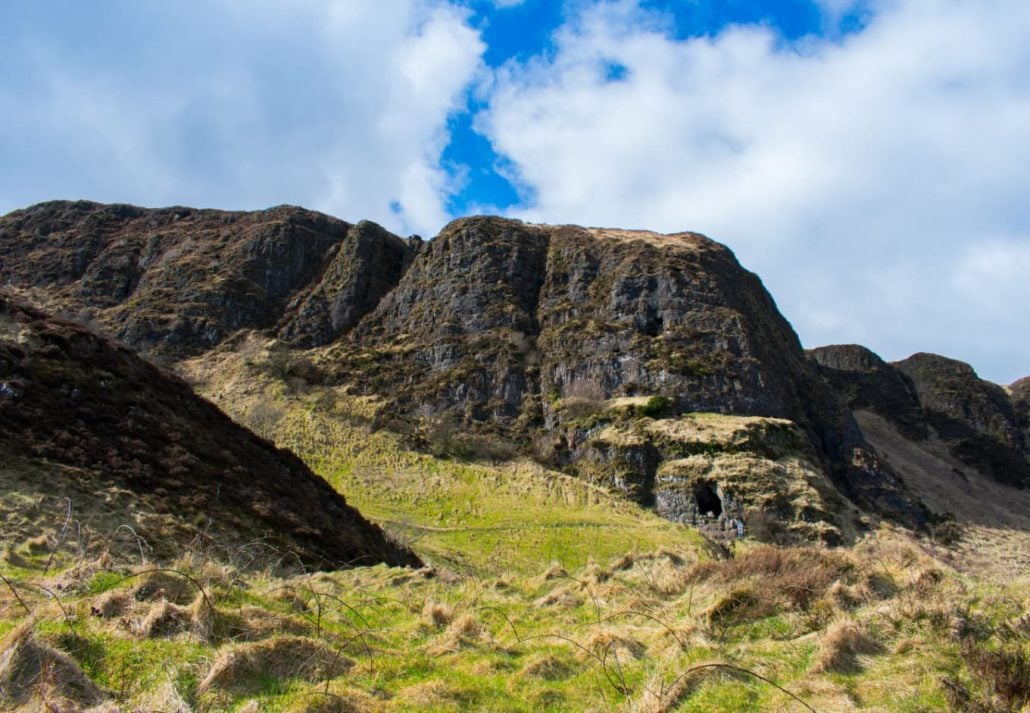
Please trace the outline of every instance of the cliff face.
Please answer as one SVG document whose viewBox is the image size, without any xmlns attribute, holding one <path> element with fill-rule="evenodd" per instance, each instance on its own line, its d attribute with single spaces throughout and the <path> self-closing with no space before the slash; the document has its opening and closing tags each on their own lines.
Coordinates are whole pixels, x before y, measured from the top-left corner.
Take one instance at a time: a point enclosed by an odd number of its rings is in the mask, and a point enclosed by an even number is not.
<svg viewBox="0 0 1030 713">
<path fill-rule="evenodd" d="M 598 415 L 615 399 L 659 397 L 665 420 L 693 412 L 790 419 L 811 444 L 811 456 L 837 487 L 858 503 L 916 525 L 924 515 L 895 477 L 871 455 L 846 405 L 828 386 L 757 277 L 742 268 L 728 249 L 700 235 L 533 225 L 499 218 L 467 218 L 450 223 L 433 241 L 403 240 L 368 222 L 354 226 L 298 209 L 280 208 L 249 214 L 52 202 L 0 218 L 0 279 L 53 306 L 81 311 L 132 346 L 179 356 L 201 353 L 241 328 L 262 329 L 297 347 L 321 347 L 316 358 L 331 380 L 379 398 L 381 424 L 418 433 L 426 423 L 446 418 L 468 432 L 486 432 L 578 472 L 604 465 L 605 456 L 589 445 L 606 425 Z M 647 505 L 658 501 L 657 474 L 679 449 L 657 441 L 609 468 L 608 483 Z"/>
<path fill-rule="evenodd" d="M 5 498 L 24 487 L 44 498 L 60 495 L 97 537 L 110 538 L 127 525 L 165 559 L 180 556 L 186 543 L 206 547 L 212 542 L 231 554 L 232 548 L 262 546 L 264 555 L 278 550 L 278 559 L 298 557 L 305 566 L 337 568 L 352 563 L 417 564 L 415 556 L 387 541 L 380 529 L 367 521 L 297 458 L 235 424 L 215 406 L 196 396 L 187 384 L 139 358 L 133 352 L 77 326 L 51 317 L 0 294 L 0 458 Z M 6 480 L 19 479 L 17 488 Z M 98 526 L 108 522 L 110 532 Z"/>
<path fill-rule="evenodd" d="M 548 457 L 576 470 L 592 433 L 575 422 L 583 408 L 566 408 L 572 402 L 600 403 L 621 397 L 661 396 L 670 416 L 698 411 L 784 418 L 800 425 L 836 484 L 858 503 L 916 522 L 921 515 L 889 472 L 866 453 L 860 432 L 846 409 L 804 355 L 797 338 L 756 276 L 743 269 L 728 249 L 698 234 L 659 235 L 645 232 L 530 225 L 497 218 L 471 218 L 453 222 L 419 254 L 393 291 L 339 343 L 333 354 L 337 378 L 390 400 L 385 412 L 394 420 L 450 411 L 469 423 L 489 423 L 505 437 L 524 441 L 541 432 L 550 435 Z M 647 505 L 655 501 L 655 470 L 671 455 L 656 446 L 637 459 L 637 475 L 609 481 Z"/>
<path fill-rule="evenodd" d="M 1013 407 L 1019 424 L 1024 434 L 1024 443 L 1030 451 L 1030 377 L 1026 377 L 1015 382 L 1009 387 L 1009 392 L 1011 396 Z"/>
<path fill-rule="evenodd" d="M 954 457 L 999 482 L 1019 486 L 1030 485 L 1030 464 L 1027 435 L 1027 379 L 1015 383 L 1007 390 L 979 378 L 968 364 L 933 354 L 920 353 L 889 365 L 867 349 L 852 344 L 814 349 L 810 354 L 837 391 L 853 410 L 868 409 L 887 419 L 908 439 L 919 442 L 932 434 L 944 442 Z"/>
<path fill-rule="evenodd" d="M 354 226 L 318 213 L 285 206 L 251 213 L 173 208 L 150 210 L 122 205 L 103 205 L 86 202 L 51 202 L 14 212 L 0 219 L 0 284 L 29 291 L 33 300 L 56 312 L 94 321 L 100 328 L 138 350 L 181 357 L 198 354 L 217 345 L 239 329 L 271 329 L 284 320 L 283 335 L 308 344 L 324 343 L 357 321 L 397 279 L 399 268 L 391 267 L 407 243 L 369 224 Z"/>
<path fill-rule="evenodd" d="M 981 380 L 968 364 L 936 355 L 919 353 L 894 365 L 912 380 L 928 422 L 950 446 L 955 456 L 1001 482 L 1014 485 L 1030 485 L 1030 470 L 1024 433 L 1020 427 L 1014 406 L 1005 390 L 994 384 Z"/>
<path fill-rule="evenodd" d="M 824 376 L 852 410 L 868 409 L 892 421 L 910 438 L 923 440 L 927 435 L 927 424 L 924 417 L 916 388 L 911 379 L 901 370 L 885 362 L 869 349 L 858 345 L 835 345 L 810 350 L 809 355 L 819 366 Z"/>
</svg>

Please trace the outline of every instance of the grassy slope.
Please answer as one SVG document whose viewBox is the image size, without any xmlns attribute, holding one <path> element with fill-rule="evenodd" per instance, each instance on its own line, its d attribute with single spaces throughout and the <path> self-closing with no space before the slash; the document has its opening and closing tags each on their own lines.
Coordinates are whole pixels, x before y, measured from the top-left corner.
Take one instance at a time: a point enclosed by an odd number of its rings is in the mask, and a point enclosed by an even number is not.
<svg viewBox="0 0 1030 713">
<path fill-rule="evenodd" d="M 208 371 L 205 388 L 211 396 L 300 453 L 357 506 L 438 566 L 432 573 L 374 567 L 285 579 L 266 572 L 206 561 L 202 553 L 185 551 L 175 574 L 139 573 L 154 567 L 126 557 L 115 561 L 64 548 L 49 572 L 43 572 L 55 542 L 9 542 L 0 587 L 0 684 L 10 697 L 0 707 L 45 710 L 79 694 L 68 683 L 75 665 L 106 691 L 109 703 L 149 710 L 636 711 L 856 710 L 919 711 L 944 709 L 962 698 L 989 703 L 996 684 L 1025 674 L 1030 621 L 1025 585 L 991 585 L 961 576 L 928 556 L 905 535 L 883 530 L 851 551 L 777 550 L 743 542 L 732 560 L 712 561 L 697 535 L 615 500 L 601 491 L 527 464 L 492 466 L 440 460 L 403 450 L 391 436 L 364 428 L 362 402 L 310 393 L 287 398 L 283 389 L 229 362 Z M 27 676 L 17 674 L 26 651 L 36 656 Z M 201 685 L 213 670 L 220 673 L 208 689 Z M 58 650 L 67 653 L 74 667 L 63 666 Z M 983 652 L 1009 651 L 1007 660 Z"/>
</svg>

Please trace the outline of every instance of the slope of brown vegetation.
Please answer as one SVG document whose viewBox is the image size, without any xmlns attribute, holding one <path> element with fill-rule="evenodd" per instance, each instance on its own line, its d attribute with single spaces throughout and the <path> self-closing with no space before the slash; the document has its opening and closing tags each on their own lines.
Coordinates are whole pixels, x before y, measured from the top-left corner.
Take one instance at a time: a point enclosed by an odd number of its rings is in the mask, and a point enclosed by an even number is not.
<svg viewBox="0 0 1030 713">
<path fill-rule="evenodd" d="M 292 454 L 238 426 L 215 406 L 195 395 L 184 382 L 93 333 L 0 296 L 0 437 L 2 500 L 5 514 L 4 540 L 12 543 L 19 522 L 28 515 L 27 525 L 38 524 L 27 508 L 66 519 L 64 534 L 80 515 L 88 512 L 96 521 L 78 521 L 84 527 L 113 525 L 105 537 L 124 524 L 148 545 L 166 556 L 178 554 L 191 540 L 195 547 L 219 546 L 230 551 L 246 543 L 267 548 L 264 561 L 275 559 L 319 567 L 339 567 L 351 563 L 416 563 L 414 556 L 388 542 L 379 528 L 367 522 L 334 490 Z"/>
</svg>

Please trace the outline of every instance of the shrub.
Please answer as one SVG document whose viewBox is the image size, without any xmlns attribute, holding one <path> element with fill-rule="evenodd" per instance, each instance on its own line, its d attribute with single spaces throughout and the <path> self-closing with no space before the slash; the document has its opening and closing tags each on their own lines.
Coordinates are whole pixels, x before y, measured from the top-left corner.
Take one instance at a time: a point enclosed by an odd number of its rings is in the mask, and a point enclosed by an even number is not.
<svg viewBox="0 0 1030 713">
<path fill-rule="evenodd" d="M 672 400 L 665 396 L 657 395 L 649 398 L 647 402 L 638 408 L 640 414 L 649 418 L 657 418 L 667 414 L 670 410 L 672 405 Z"/>
</svg>

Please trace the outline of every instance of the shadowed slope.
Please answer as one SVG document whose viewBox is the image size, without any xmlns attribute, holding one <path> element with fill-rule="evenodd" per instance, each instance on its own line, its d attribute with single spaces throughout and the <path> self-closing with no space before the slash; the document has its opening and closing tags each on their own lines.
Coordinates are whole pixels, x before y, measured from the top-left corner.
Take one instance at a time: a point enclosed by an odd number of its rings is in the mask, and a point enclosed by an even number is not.
<svg viewBox="0 0 1030 713">
<path fill-rule="evenodd" d="M 190 539 L 226 547 L 259 540 L 314 567 L 337 567 L 350 563 L 417 564 L 415 556 L 387 541 L 380 529 L 368 522 L 290 452 L 283 451 L 234 423 L 215 406 L 196 396 L 184 382 L 86 330 L 0 296 L 0 451 L 3 455 L 4 498 L 14 497 L 11 480 L 35 486 L 35 495 L 66 493 L 76 512 L 89 511 L 100 521 L 131 525 L 159 554 L 177 554 Z"/>
</svg>

